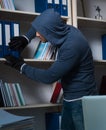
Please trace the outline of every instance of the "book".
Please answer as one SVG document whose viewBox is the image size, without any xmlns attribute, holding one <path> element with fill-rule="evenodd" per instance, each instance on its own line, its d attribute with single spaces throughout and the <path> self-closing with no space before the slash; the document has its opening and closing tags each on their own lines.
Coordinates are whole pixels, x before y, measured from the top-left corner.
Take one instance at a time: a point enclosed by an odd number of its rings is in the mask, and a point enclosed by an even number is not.
<svg viewBox="0 0 106 130">
<path fill-rule="evenodd" d="M 9 47 L 8 43 L 9 43 L 11 38 L 15 36 L 19 36 L 19 24 L 14 22 L 4 21 L 1 22 L 2 33 L 1 31 L 2 35 L 1 40 L 2 41 L 1 45 L 3 46 L 0 46 L 1 52 L 4 54 L 0 54 L 1 55 L 0 58 L 1 56 L 4 57 L 6 55 L 10 54 L 16 57 L 20 57 L 18 56 L 20 55 L 18 51 L 14 51 L 9 49 Z"/>
<path fill-rule="evenodd" d="M 13 92 L 15 96 L 16 102 L 17 105 L 15 106 L 21 106 L 21 102 L 20 101 L 19 96 L 16 89 L 15 83 L 8 83 L 11 85 Z"/>
<path fill-rule="evenodd" d="M 13 106 L 18 106 L 18 103 L 17 99 L 13 85 L 13 83 L 8 83 L 8 85 L 12 98 L 13 102 Z"/>
<path fill-rule="evenodd" d="M 25 105 L 26 105 L 25 100 L 23 95 L 22 90 L 19 84 L 20 83 L 15 83 L 16 90 L 18 95 L 18 97 L 22 106 Z"/>
<path fill-rule="evenodd" d="M 20 27 L 19 23 L 14 22 L 10 22 L 10 38 L 14 37 L 15 36 L 19 36 L 20 32 Z M 11 50 L 10 52 L 13 56 L 18 57 L 20 56 L 20 53 L 17 51 L 15 51 Z"/>
<path fill-rule="evenodd" d="M 101 39 L 102 37 L 102 59 L 105 60 L 106 60 L 106 34 L 105 34 L 103 35 L 102 35 Z"/>
<path fill-rule="evenodd" d="M 57 11 L 61 16 L 61 0 L 54 0 L 54 10 Z"/>
<path fill-rule="evenodd" d="M 41 13 L 45 10 L 47 9 L 47 0 L 35 0 L 35 12 L 40 13 Z"/>
<path fill-rule="evenodd" d="M 6 98 L 8 98 L 9 106 L 14 106 L 11 93 L 9 87 L 8 88 L 8 83 L 4 82 L 5 92 L 6 94 L 7 92 Z"/>
<path fill-rule="evenodd" d="M 58 81 L 55 83 L 54 83 L 52 96 L 51 97 L 50 102 L 53 103 L 57 103 L 57 100 L 59 104 L 59 99 L 58 98 L 62 89 L 62 86 L 60 82 Z M 61 95 L 62 97 L 62 92 Z M 60 97 L 60 99 L 61 99 L 61 98 Z"/>
<path fill-rule="evenodd" d="M 4 21 L 3 22 L 3 39 L 4 51 L 4 55 L 6 55 L 10 54 L 10 51 L 8 43 L 10 42 L 11 35 L 10 28 L 10 22 Z"/>
</svg>

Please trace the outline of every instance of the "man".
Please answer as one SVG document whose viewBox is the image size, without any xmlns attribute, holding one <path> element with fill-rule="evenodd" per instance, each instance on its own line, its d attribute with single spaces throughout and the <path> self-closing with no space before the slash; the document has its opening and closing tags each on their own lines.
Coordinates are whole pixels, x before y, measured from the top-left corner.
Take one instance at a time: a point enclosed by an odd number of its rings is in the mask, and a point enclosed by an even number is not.
<svg viewBox="0 0 106 130">
<path fill-rule="evenodd" d="M 61 130 L 84 130 L 83 117 L 82 107 L 81 100 L 82 96 L 89 95 L 94 95 L 98 92 L 97 91 L 95 83 L 94 71 L 93 60 L 91 50 L 86 39 L 80 31 L 74 27 L 65 23 L 64 23 L 59 14 L 52 9 L 49 9 L 45 11 L 32 22 L 32 26 L 31 28 L 26 35 L 17 37 L 13 37 L 9 43 L 10 49 L 17 50 L 21 52 L 24 48 L 35 35 L 40 38 L 42 42 L 44 42 L 48 41 L 54 46 L 58 47 L 58 53 L 57 60 L 53 63 L 51 67 L 45 70 L 46 69 L 39 69 L 35 67 L 30 66 L 23 61 L 22 59 L 13 57 L 14 56 L 6 56 L 6 64 L 7 64 L 16 69 L 20 71 L 29 78 L 36 81 L 46 83 L 52 83 L 60 79 L 61 79 L 61 83 L 63 88 L 63 93 L 64 97 L 63 104 L 62 115 Z"/>
</svg>

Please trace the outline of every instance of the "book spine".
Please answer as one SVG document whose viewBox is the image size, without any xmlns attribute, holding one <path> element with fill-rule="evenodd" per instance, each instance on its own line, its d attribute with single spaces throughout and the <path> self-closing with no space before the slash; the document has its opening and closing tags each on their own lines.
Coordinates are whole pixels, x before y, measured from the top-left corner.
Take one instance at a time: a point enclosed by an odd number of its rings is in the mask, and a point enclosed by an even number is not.
<svg viewBox="0 0 106 130">
<path fill-rule="evenodd" d="M 21 105 L 26 105 L 25 100 L 23 96 L 23 94 L 20 86 L 19 83 L 15 83 L 16 88 L 19 98 Z"/>
<path fill-rule="evenodd" d="M 51 98 L 50 102 L 53 103 L 57 103 L 57 100 L 61 91 L 62 87 L 60 82 L 56 82 L 56 84 L 52 95 Z"/>
</svg>

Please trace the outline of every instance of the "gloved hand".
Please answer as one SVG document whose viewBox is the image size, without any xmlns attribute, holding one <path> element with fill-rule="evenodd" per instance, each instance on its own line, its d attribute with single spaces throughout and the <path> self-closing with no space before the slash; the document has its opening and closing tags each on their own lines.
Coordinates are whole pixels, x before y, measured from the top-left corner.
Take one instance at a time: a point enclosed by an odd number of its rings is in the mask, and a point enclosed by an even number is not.
<svg viewBox="0 0 106 130">
<path fill-rule="evenodd" d="M 20 71 L 21 65 L 23 65 L 25 63 L 23 59 L 21 58 L 17 58 L 11 55 L 7 55 L 3 57 L 7 60 L 5 61 L 7 62 L 3 63 L 14 68 L 19 71 Z"/>
<path fill-rule="evenodd" d="M 7 44 L 9 44 L 9 48 L 12 50 L 19 51 L 21 53 L 26 46 L 27 46 L 28 42 L 28 40 L 23 36 L 16 36 L 12 38 L 11 38 L 9 43 Z"/>
</svg>

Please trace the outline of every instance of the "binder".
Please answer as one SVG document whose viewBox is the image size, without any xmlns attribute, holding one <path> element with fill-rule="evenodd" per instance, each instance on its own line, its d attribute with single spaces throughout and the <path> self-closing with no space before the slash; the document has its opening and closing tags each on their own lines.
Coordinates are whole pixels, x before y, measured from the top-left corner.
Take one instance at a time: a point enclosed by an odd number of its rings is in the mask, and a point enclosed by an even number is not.
<svg viewBox="0 0 106 130">
<path fill-rule="evenodd" d="M 15 51 L 9 49 L 9 47 L 8 43 L 9 43 L 11 38 L 15 36 L 19 36 L 19 24 L 17 23 L 4 21 L 3 22 L 2 26 L 3 24 L 3 36 L 2 34 L 3 42 L 3 56 L 6 55 L 10 54 L 16 57 L 19 57 L 19 52 Z"/>
<path fill-rule="evenodd" d="M 60 130 L 61 124 L 61 113 L 59 112 L 48 112 L 50 113 L 46 113 L 45 116 L 46 120 L 45 118 L 46 122 L 46 130 Z"/>
<path fill-rule="evenodd" d="M 64 16 L 68 16 L 68 1 L 66 0 L 61 0 L 61 15 Z"/>
<path fill-rule="evenodd" d="M 105 60 L 106 60 L 106 34 L 102 35 L 102 59 Z"/>
<path fill-rule="evenodd" d="M 0 20 L 0 58 L 4 57 L 3 56 L 3 41 L 2 36 L 3 38 L 2 30 L 3 32 L 2 26 L 2 22 Z"/>
<path fill-rule="evenodd" d="M 41 42 L 39 45 L 37 50 L 34 56 L 34 59 L 40 59 L 41 57 L 42 52 L 45 45 L 45 43 Z"/>
<path fill-rule="evenodd" d="M 50 100 L 51 103 L 57 103 L 57 100 L 60 94 L 62 87 L 61 83 L 57 81 L 54 85 L 54 89 Z"/>
<path fill-rule="evenodd" d="M 42 13 L 45 9 L 46 11 L 47 5 L 47 0 L 35 0 L 35 12 L 40 13 Z"/>
<path fill-rule="evenodd" d="M 54 7 L 54 3 L 53 0 L 47 0 L 47 5 L 46 9 L 53 8 Z"/>
<path fill-rule="evenodd" d="M 4 55 L 6 55 L 10 54 L 11 50 L 9 49 L 9 45 L 8 44 L 10 40 L 11 35 L 10 32 L 10 22 L 3 21 L 3 38 L 2 36 L 3 40 L 3 43 Z"/>
<path fill-rule="evenodd" d="M 61 16 L 61 0 L 54 0 L 54 10 L 57 11 Z"/>
<path fill-rule="evenodd" d="M 19 23 L 11 22 L 10 25 L 10 33 L 11 37 L 10 35 L 11 38 L 15 36 L 19 36 L 20 32 L 20 28 Z M 19 57 L 20 55 L 18 51 L 15 51 L 11 50 L 11 54 L 16 57 Z"/>
<path fill-rule="evenodd" d="M 35 12 L 40 13 L 41 13 L 45 10 L 50 8 L 54 8 L 54 4 L 53 0 L 35 0 Z"/>
</svg>

